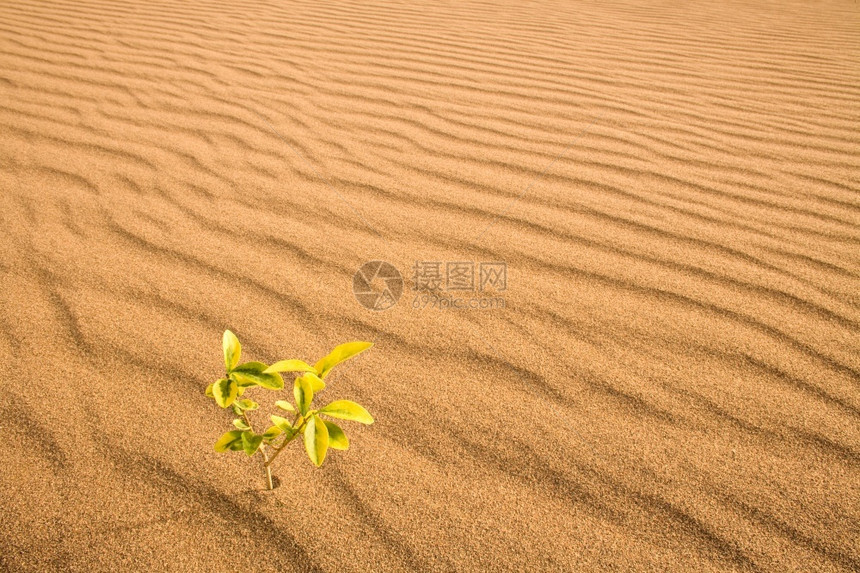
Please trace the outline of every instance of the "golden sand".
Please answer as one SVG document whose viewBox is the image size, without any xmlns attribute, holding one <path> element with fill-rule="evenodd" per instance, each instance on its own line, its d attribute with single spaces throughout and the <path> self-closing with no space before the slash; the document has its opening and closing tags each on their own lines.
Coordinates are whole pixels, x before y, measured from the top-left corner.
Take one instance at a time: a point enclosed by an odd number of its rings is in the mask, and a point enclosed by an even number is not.
<svg viewBox="0 0 860 573">
<path fill-rule="evenodd" d="M 0 4 L 0 351 L 5 370 L 0 408 L 0 571 L 857 571 L 860 567 L 860 260 L 860 11 L 856 2 L 724 2 L 694 3 L 209 1 L 141 2 L 7 0 Z M 353 445 L 315 469 L 298 446 L 278 459 L 282 486 L 267 494 L 258 460 L 211 449 L 231 420 L 202 393 L 221 373 L 220 335 L 227 327 L 239 334 L 249 359 L 318 358 L 339 342 L 368 339 L 377 345 L 332 374 L 326 398 L 355 398 L 375 415 L 373 427 L 346 426 Z M 411 273 L 416 261 L 506 262 L 505 308 L 415 310 Z M 389 311 L 369 312 L 352 296 L 353 273 L 368 260 L 387 260 L 407 278 L 404 296 Z"/>
</svg>

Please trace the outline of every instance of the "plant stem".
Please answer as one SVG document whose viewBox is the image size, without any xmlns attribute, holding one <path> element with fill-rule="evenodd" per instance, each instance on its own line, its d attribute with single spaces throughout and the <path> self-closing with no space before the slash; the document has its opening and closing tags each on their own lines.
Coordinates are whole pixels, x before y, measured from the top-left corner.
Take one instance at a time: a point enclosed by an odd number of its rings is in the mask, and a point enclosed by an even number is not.
<svg viewBox="0 0 860 573">
<path fill-rule="evenodd" d="M 279 447 L 272 449 L 276 450 L 266 463 L 266 467 L 270 466 L 277 456 L 285 447 L 288 443 L 294 439 L 299 435 L 299 431 L 295 431 L 297 432 L 291 436 L 292 437 L 287 438 L 281 443 Z"/>
<path fill-rule="evenodd" d="M 270 491 L 274 489 L 272 473 L 269 464 L 269 459 L 264 450 L 265 445 L 261 445 L 258 451 L 260 452 L 263 458 L 267 481 L 267 486 Z M 253 427 L 247 415 L 247 412 L 243 410 L 241 416 L 241 417 L 249 428 L 253 433 Z"/>
<path fill-rule="evenodd" d="M 253 428 L 247 415 L 247 412 L 243 410 L 241 416 L 245 423 L 252 432 Z"/>
<path fill-rule="evenodd" d="M 267 455 L 261 447 L 260 451 L 262 455 L 264 463 L 264 468 L 266 473 L 267 481 L 267 485 L 269 490 L 274 490 L 273 479 L 272 474 L 269 465 L 269 460 Z"/>
<path fill-rule="evenodd" d="M 286 439 L 277 447 L 272 447 L 275 451 L 273 455 L 265 462 L 267 469 L 272 464 L 274 460 L 280 453 L 284 449 L 286 445 L 298 436 L 301 432 L 301 427 L 298 427 L 293 435 Z M 301 414 L 298 414 L 292 425 L 295 426 L 296 422 L 301 418 Z"/>
</svg>

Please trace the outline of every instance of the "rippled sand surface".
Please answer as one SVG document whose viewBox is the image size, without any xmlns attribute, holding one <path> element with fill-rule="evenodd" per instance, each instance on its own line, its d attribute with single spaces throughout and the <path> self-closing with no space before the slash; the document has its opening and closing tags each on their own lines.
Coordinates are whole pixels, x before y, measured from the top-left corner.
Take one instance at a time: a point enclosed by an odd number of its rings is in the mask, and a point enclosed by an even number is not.
<svg viewBox="0 0 860 573">
<path fill-rule="evenodd" d="M 0 3 L 0 353 L 4 366 L 0 414 L 0 569 L 12 571 L 858 571 L 860 563 L 860 15 L 857 2 L 725 2 L 693 3 L 213 1 L 157 2 L 19 0 Z M 231 419 L 202 394 L 221 373 L 220 336 L 226 327 L 238 333 L 249 359 L 318 358 L 339 342 L 370 339 L 377 345 L 333 373 L 325 399 L 353 397 L 375 414 L 373 427 L 347 426 L 353 445 L 315 470 L 298 446 L 278 461 L 282 486 L 267 494 L 258 462 L 211 450 Z M 415 262 L 506 262 L 505 308 L 424 309 L 412 288 Z M 405 293 L 389 311 L 369 312 L 352 296 L 353 274 L 369 260 L 388 260 L 406 279 Z"/>
</svg>

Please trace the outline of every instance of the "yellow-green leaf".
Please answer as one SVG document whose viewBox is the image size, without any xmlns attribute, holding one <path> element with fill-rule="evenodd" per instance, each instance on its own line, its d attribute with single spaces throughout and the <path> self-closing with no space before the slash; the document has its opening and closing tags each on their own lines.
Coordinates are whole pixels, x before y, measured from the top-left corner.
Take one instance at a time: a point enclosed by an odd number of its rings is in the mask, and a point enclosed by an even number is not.
<svg viewBox="0 0 860 573">
<path fill-rule="evenodd" d="M 295 409 L 293 405 L 287 401 L 283 400 L 275 401 L 275 405 L 280 408 L 286 411 L 291 412 L 295 412 Z"/>
<path fill-rule="evenodd" d="M 229 330 L 225 330 L 222 340 L 222 345 L 227 372 L 229 372 L 238 365 L 241 354 L 241 346 L 237 338 L 233 332 Z"/>
<path fill-rule="evenodd" d="M 270 366 L 265 370 L 266 373 L 289 372 L 311 372 L 316 373 L 315 368 L 300 360 L 294 359 L 289 359 L 276 362 Z"/>
<path fill-rule="evenodd" d="M 271 426 L 262 434 L 263 440 L 267 442 L 275 438 L 280 435 L 282 431 L 279 427 L 275 426 Z"/>
<path fill-rule="evenodd" d="M 318 467 L 322 464 L 325 458 L 329 443 L 328 429 L 322 419 L 315 415 L 308 420 L 305 427 L 304 434 L 304 442 L 306 451 L 311 461 Z"/>
<path fill-rule="evenodd" d="M 283 378 L 277 373 L 264 373 L 267 367 L 264 363 L 253 361 L 244 363 L 234 368 L 230 375 L 239 385 L 247 387 L 257 385 L 273 390 L 279 390 L 283 388 L 284 384 Z"/>
<path fill-rule="evenodd" d="M 327 420 L 323 420 L 328 431 L 329 439 L 328 447 L 339 450 L 347 450 L 349 446 L 349 442 L 347 437 L 341 428 L 336 424 Z"/>
<path fill-rule="evenodd" d="M 242 434 L 243 449 L 248 456 L 253 456 L 258 449 L 263 440 L 263 436 L 255 434 L 252 430 L 246 430 Z"/>
<path fill-rule="evenodd" d="M 215 452 L 226 452 L 236 441 L 241 442 L 242 438 L 242 431 L 235 430 L 233 431 L 228 431 L 219 438 L 214 445 Z"/>
<path fill-rule="evenodd" d="M 230 406 L 233 403 L 237 396 L 237 385 L 235 381 L 228 378 L 220 380 L 213 385 L 213 396 L 217 404 L 223 408 Z"/>
<path fill-rule="evenodd" d="M 334 366 L 364 351 L 371 347 L 374 343 L 357 341 L 343 344 L 336 347 L 325 357 L 320 360 L 315 364 L 315 368 L 319 377 L 324 379 Z"/>
<path fill-rule="evenodd" d="M 243 363 L 239 365 L 235 368 L 241 371 L 250 372 L 257 372 L 259 373 L 264 372 L 267 367 L 267 364 L 257 361 L 249 361 Z"/>
<path fill-rule="evenodd" d="M 315 394 L 319 392 L 325 388 L 325 382 L 315 374 L 310 372 L 303 375 L 308 378 L 311 384 L 312 389 Z"/>
<path fill-rule="evenodd" d="M 205 395 L 208 397 L 214 397 L 213 390 L 213 388 L 214 384 L 209 384 L 205 390 Z"/>
<path fill-rule="evenodd" d="M 363 424 L 372 424 L 374 420 L 367 410 L 355 402 L 348 400 L 337 400 L 325 406 L 319 410 L 319 414 L 324 414 L 332 417 L 360 422 Z"/>
<path fill-rule="evenodd" d="M 300 376 L 295 379 L 294 386 L 294 397 L 299 411 L 302 415 L 306 414 L 313 399 L 313 389 L 310 380 L 305 376 Z"/>
<path fill-rule="evenodd" d="M 251 429 L 250 428 L 246 422 L 242 419 L 238 418 L 233 420 L 233 425 L 238 429 L 243 431 L 247 430 Z"/>
<path fill-rule="evenodd" d="M 272 415 L 270 418 L 273 424 L 279 428 L 283 431 L 288 433 L 294 429 L 290 422 L 285 418 L 276 415 Z"/>
<path fill-rule="evenodd" d="M 237 400 L 235 403 L 240 409 L 245 410 L 256 410 L 259 406 L 257 403 L 250 399 L 244 399 L 242 400 Z"/>
</svg>

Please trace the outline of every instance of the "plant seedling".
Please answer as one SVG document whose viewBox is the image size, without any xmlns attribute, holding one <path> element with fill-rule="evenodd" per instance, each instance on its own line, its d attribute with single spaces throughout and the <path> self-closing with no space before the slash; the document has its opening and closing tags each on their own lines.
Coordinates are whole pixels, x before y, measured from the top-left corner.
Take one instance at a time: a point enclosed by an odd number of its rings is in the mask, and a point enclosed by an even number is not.
<svg viewBox="0 0 860 573">
<path fill-rule="evenodd" d="M 241 344 L 233 332 L 225 330 L 222 342 L 226 375 L 206 388 L 206 395 L 213 398 L 220 408 L 231 408 L 237 418 L 232 421 L 236 429 L 226 432 L 215 442 L 215 452 L 244 451 L 250 458 L 259 453 L 262 457 L 269 490 L 274 489 L 271 465 L 288 444 L 298 437 L 302 437 L 308 457 L 317 467 L 321 466 L 329 449 L 346 450 L 350 444 L 343 430 L 335 423 L 327 418 L 350 420 L 370 425 L 375 421 L 363 406 L 349 400 L 337 400 L 319 408 L 313 408 L 313 400 L 325 387 L 325 379 L 334 366 L 372 347 L 371 342 L 350 342 L 338 346 L 313 366 L 296 359 L 281 360 L 269 366 L 261 362 L 241 362 Z M 249 413 L 259 409 L 259 403 L 242 396 L 247 390 L 257 387 L 278 392 L 284 388 L 283 372 L 296 373 L 293 388 L 294 404 L 281 398 L 274 403 L 281 413 L 293 417 L 293 421 L 278 415 L 270 415 L 271 425 L 263 433 L 256 433 Z"/>
</svg>

